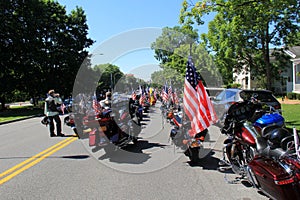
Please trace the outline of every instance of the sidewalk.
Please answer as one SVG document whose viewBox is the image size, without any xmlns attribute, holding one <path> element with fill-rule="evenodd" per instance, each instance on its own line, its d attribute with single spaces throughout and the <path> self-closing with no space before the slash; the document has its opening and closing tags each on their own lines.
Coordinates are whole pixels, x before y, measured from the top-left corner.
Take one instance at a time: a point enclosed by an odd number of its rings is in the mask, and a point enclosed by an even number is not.
<svg viewBox="0 0 300 200">
<path fill-rule="evenodd" d="M 296 104 L 300 104 L 300 100 L 294 100 L 284 99 L 283 102 L 280 98 L 278 101 L 282 104 L 291 104 L 295 105 Z"/>
</svg>

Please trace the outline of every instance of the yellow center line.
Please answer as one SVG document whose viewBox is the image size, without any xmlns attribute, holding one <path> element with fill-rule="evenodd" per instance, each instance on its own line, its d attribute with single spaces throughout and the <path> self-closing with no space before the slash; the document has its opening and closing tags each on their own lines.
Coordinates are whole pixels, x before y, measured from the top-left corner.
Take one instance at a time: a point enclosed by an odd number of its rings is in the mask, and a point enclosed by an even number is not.
<svg viewBox="0 0 300 200">
<path fill-rule="evenodd" d="M 35 165 L 40 162 L 44 159 L 61 149 L 68 145 L 78 139 L 76 138 L 78 137 L 72 137 L 64 140 L 39 153 L 9 169 L 1 174 L 0 173 L 0 178 L 4 176 L 7 176 L 1 179 L 0 180 L 0 185 L 6 182 L 19 174 L 29 168 Z"/>
</svg>

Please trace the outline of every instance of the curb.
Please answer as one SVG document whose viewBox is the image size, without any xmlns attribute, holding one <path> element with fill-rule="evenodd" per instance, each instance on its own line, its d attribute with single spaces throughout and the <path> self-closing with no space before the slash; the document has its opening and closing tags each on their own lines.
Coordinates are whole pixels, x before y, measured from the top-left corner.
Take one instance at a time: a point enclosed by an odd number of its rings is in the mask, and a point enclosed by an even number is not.
<svg viewBox="0 0 300 200">
<path fill-rule="evenodd" d="M 36 117 L 41 117 L 44 115 L 38 114 L 40 115 L 35 115 L 26 117 L 13 120 L 8 121 L 0 122 L 0 125 L 11 123 L 24 120 Z"/>
</svg>

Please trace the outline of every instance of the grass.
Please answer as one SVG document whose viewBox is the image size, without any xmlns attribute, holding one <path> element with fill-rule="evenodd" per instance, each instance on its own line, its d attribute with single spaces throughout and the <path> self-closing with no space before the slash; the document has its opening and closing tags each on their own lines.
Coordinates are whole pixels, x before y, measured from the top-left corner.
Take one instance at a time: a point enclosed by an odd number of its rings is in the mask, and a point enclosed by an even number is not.
<svg viewBox="0 0 300 200">
<path fill-rule="evenodd" d="M 297 127 L 296 128 L 299 132 L 300 130 L 300 104 L 282 104 L 282 114 L 285 119 L 286 125 L 289 128 Z"/>
<path fill-rule="evenodd" d="M 0 111 L 0 122 L 5 122 L 13 120 L 16 120 L 28 117 L 35 115 L 43 114 L 43 109 L 39 108 L 40 107 L 28 106 L 14 106 L 7 109 L 8 110 Z"/>
<path fill-rule="evenodd" d="M 25 118 L 34 115 L 43 114 L 43 108 L 42 110 L 40 105 L 40 107 L 26 106 L 14 106 L 4 111 L 0 111 L 0 122 L 4 122 L 14 120 Z M 290 128 L 296 127 L 297 130 L 300 131 L 300 104 L 282 104 L 282 114 L 285 119 L 286 125 L 289 129 Z"/>
</svg>

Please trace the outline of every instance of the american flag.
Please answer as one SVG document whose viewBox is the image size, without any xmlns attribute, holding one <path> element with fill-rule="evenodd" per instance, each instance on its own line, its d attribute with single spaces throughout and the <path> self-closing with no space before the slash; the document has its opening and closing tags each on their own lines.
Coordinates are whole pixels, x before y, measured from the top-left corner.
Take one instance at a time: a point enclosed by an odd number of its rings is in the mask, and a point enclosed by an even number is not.
<svg viewBox="0 0 300 200">
<path fill-rule="evenodd" d="M 173 99 L 174 101 L 173 96 L 172 86 L 170 85 L 168 89 L 168 98 L 171 98 L 171 101 L 174 102 Z"/>
<path fill-rule="evenodd" d="M 185 81 L 184 86 L 184 110 L 188 117 L 191 122 L 192 134 L 192 138 L 196 134 L 204 130 L 217 121 L 217 117 L 214 109 L 210 99 L 198 74 L 197 73 L 191 58 L 189 58 L 187 64 Z"/>
<path fill-rule="evenodd" d="M 131 97 L 132 95 L 132 99 L 135 100 L 136 100 L 136 93 L 137 92 L 133 91 Z"/>
<path fill-rule="evenodd" d="M 179 103 L 178 94 L 177 96 L 177 91 L 175 88 L 175 91 L 173 93 L 173 100 L 174 104 L 178 104 Z"/>
<path fill-rule="evenodd" d="M 64 103 L 62 103 L 60 107 L 61 110 L 63 115 L 64 115 L 64 112 L 66 107 Z"/>
<path fill-rule="evenodd" d="M 153 93 L 154 97 L 155 100 L 157 100 L 157 89 L 156 87 Z"/>
<path fill-rule="evenodd" d="M 172 95 L 172 86 L 170 85 L 168 89 L 168 94 L 169 96 Z"/>
<path fill-rule="evenodd" d="M 168 92 L 167 85 L 165 85 L 162 90 L 162 98 L 164 102 L 167 102 L 168 100 Z"/>
<path fill-rule="evenodd" d="M 96 96 L 93 96 L 93 99 L 92 106 L 95 112 L 98 113 L 101 111 L 101 106 L 99 102 L 97 100 Z"/>
<path fill-rule="evenodd" d="M 144 94 L 142 94 L 140 98 L 139 104 L 140 102 L 141 106 L 142 104 L 143 106 L 146 99 L 146 95 Z"/>
</svg>

